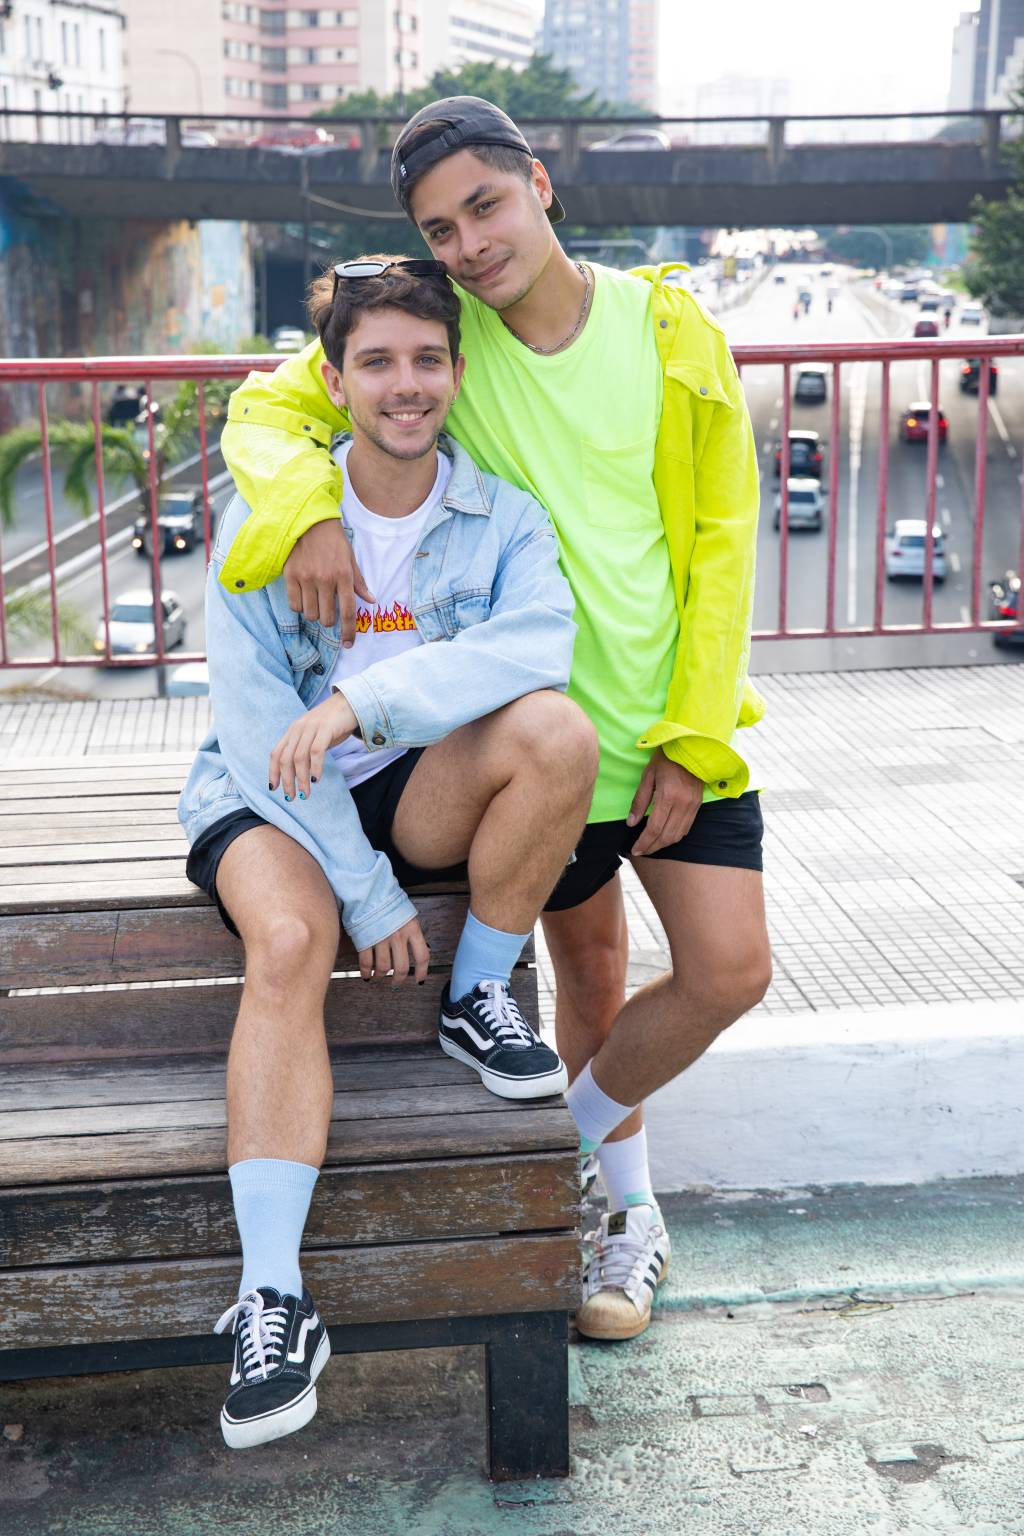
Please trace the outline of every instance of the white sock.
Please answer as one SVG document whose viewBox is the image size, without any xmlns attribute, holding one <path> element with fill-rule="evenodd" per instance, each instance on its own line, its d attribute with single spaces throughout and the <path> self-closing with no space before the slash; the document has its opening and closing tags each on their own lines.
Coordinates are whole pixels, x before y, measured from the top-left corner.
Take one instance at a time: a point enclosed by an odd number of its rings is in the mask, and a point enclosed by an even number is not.
<svg viewBox="0 0 1024 1536">
<path fill-rule="evenodd" d="M 601 1176 L 607 1195 L 609 1212 L 618 1212 L 635 1205 L 646 1204 L 656 1208 L 657 1202 L 652 1189 L 648 1160 L 646 1129 L 642 1128 L 637 1133 L 621 1140 L 603 1142 L 598 1153 Z"/>
<path fill-rule="evenodd" d="M 631 1113 L 633 1106 L 622 1105 L 603 1092 L 593 1079 L 589 1061 L 570 1086 L 565 1096 L 567 1106 L 579 1129 L 581 1141 L 581 1151 L 586 1157 Z"/>
</svg>

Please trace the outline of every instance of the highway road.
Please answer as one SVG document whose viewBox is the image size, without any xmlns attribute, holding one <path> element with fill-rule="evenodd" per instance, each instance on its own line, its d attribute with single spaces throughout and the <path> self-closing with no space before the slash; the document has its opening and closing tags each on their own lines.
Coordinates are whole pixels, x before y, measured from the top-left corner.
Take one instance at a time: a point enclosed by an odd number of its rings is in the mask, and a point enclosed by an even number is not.
<svg viewBox="0 0 1024 1536">
<path fill-rule="evenodd" d="M 837 538 L 836 621 L 840 628 L 871 623 L 875 598 L 875 540 L 880 440 L 880 363 L 843 365 L 839 443 L 830 442 L 831 405 L 793 404 L 791 425 L 820 431 L 828 455 L 839 452 L 839 482 L 835 508 Z M 828 281 L 804 267 L 783 266 L 783 282 L 763 281 L 748 301 L 724 312 L 722 322 L 731 343 L 821 342 L 908 336 L 918 315 L 916 305 L 900 305 L 877 296 L 869 284 L 838 268 Z M 941 403 L 949 419 L 949 444 L 940 449 L 937 515 L 945 533 L 950 570 L 945 584 L 935 588 L 934 618 L 953 621 L 969 617 L 973 520 L 974 455 L 978 400 L 958 391 L 959 359 L 941 365 Z M 1024 360 L 1003 360 L 997 394 L 989 405 L 987 433 L 987 487 L 981 611 L 986 616 L 987 580 L 1018 563 L 1021 507 L 1021 453 L 1024 449 Z M 824 669 L 868 665 L 924 665 L 974 661 L 1012 663 L 1018 653 L 996 650 L 988 634 L 943 637 L 755 641 L 752 666 L 755 671 Z M 774 452 L 782 422 L 782 371 L 778 366 L 749 366 L 742 373 L 758 447 L 762 494 L 754 629 L 775 630 L 779 614 L 779 535 L 773 528 Z M 926 444 L 904 444 L 896 435 L 900 415 L 913 399 L 928 398 L 928 364 L 908 361 L 891 367 L 888 526 L 894 518 L 924 516 Z M 792 531 L 789 536 L 788 626 L 793 629 L 820 627 L 825 621 L 827 526 L 820 532 Z M 48 669 L 33 676 L 78 694 L 107 697 L 152 696 L 161 688 L 156 669 Z M 187 649 L 203 649 L 204 560 L 200 549 L 166 559 L 163 582 L 184 600 L 188 616 Z M 61 594 L 93 627 L 102 611 L 102 598 L 98 567 L 73 570 L 61 586 Z M 885 622 L 914 624 L 922 618 L 922 582 L 883 583 Z M 148 583 L 149 569 L 124 542 L 111 550 L 109 565 L 111 596 Z M 32 499 L 19 503 L 18 535 L 24 548 L 42 520 Z M 215 511 L 224 509 L 231 487 L 219 482 L 220 459 L 211 457 Z M 813 295 L 810 313 L 795 321 L 792 313 L 797 287 L 807 283 Z M 979 330 L 961 326 L 955 317 L 949 335 L 963 337 L 966 357 Z M 0 688 L 24 685 L 33 674 L 18 671 L 0 677 Z M 826 313 L 826 286 L 840 286 L 831 314 Z M 179 475 L 175 487 L 197 480 L 197 465 Z"/>
</svg>

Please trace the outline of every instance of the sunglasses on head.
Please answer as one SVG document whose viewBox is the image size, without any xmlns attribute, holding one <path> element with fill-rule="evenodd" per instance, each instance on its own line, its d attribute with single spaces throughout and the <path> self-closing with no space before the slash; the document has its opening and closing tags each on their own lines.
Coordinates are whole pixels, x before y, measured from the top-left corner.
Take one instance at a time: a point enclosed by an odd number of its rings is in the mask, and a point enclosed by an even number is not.
<svg viewBox="0 0 1024 1536">
<path fill-rule="evenodd" d="M 338 263 L 333 267 L 334 279 L 332 291 L 332 302 L 336 295 L 339 281 L 343 279 L 350 280 L 379 277 L 395 271 L 400 271 L 412 276 L 447 280 L 447 273 L 443 264 L 435 260 L 424 258 L 409 258 L 395 261 L 373 260 L 354 260 Z"/>
</svg>

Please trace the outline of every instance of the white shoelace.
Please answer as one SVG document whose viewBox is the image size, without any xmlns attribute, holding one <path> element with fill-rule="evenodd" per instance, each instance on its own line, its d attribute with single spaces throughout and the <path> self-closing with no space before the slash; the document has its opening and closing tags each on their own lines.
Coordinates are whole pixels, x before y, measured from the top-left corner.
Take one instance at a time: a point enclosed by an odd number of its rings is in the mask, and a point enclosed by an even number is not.
<svg viewBox="0 0 1024 1536">
<path fill-rule="evenodd" d="M 500 1046 L 516 1049 L 530 1048 L 537 1043 L 537 1037 L 523 1018 L 517 1004 L 511 996 L 507 984 L 496 981 L 483 981 L 478 985 L 485 998 L 477 1007 Z"/>
<path fill-rule="evenodd" d="M 593 1246 L 593 1253 L 589 1266 L 591 1270 L 596 1266 L 599 1289 L 625 1289 L 638 1260 L 647 1257 L 649 1251 L 653 1256 L 653 1247 L 647 1242 L 625 1236 L 613 1236 L 602 1240 L 600 1227 L 584 1236 L 584 1242 Z"/>
<path fill-rule="evenodd" d="M 262 1295 L 257 1291 L 244 1294 L 238 1302 L 224 1312 L 214 1328 L 214 1333 L 222 1333 L 239 1317 L 238 1330 L 241 1339 L 242 1375 L 247 1384 L 264 1380 L 283 1351 L 284 1331 L 287 1319 L 287 1310 L 284 1306 L 265 1309 Z"/>
</svg>

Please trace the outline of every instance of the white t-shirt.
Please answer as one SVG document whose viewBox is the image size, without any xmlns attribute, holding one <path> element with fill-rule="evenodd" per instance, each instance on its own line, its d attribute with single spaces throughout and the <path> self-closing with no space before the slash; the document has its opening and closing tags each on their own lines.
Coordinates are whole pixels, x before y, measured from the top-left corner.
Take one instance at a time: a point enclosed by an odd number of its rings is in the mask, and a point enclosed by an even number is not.
<svg viewBox="0 0 1024 1536">
<path fill-rule="evenodd" d="M 357 596 L 356 636 L 352 647 L 341 649 L 326 685 L 313 704 L 328 698 L 333 687 L 344 687 L 345 680 L 362 672 L 372 664 L 422 644 L 409 606 L 412 565 L 427 520 L 444 493 L 452 462 L 439 450 L 437 474 L 429 496 L 415 511 L 400 517 L 386 517 L 368 510 L 356 496 L 347 472 L 344 476 L 342 511 L 345 522 L 353 531 L 353 552 L 367 586 L 377 599 L 373 608 Z M 350 789 L 365 781 L 403 754 L 405 747 L 369 751 L 359 738 L 351 737 L 330 752 L 341 767 Z M 352 443 L 341 444 L 334 454 L 344 473 Z"/>
</svg>

